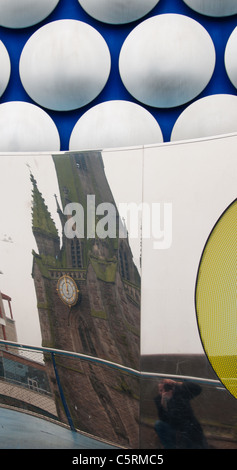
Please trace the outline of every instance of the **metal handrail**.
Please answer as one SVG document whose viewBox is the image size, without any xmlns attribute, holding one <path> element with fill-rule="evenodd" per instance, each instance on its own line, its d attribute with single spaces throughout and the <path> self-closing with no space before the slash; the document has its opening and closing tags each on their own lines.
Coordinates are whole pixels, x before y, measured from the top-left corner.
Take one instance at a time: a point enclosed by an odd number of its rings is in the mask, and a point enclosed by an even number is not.
<svg viewBox="0 0 237 470">
<path fill-rule="evenodd" d="M 217 380 L 208 379 L 197 377 L 174 375 L 141 371 L 97 357 L 75 352 L 43 347 L 28 345 L 16 342 L 13 342 L 5 340 L 0 340 L 0 345 L 18 349 L 41 353 L 41 355 L 45 354 L 49 354 L 51 357 L 58 388 L 62 402 L 63 407 L 70 427 L 72 431 L 76 431 L 70 411 L 68 404 L 61 385 L 60 376 L 58 372 L 57 364 L 54 356 L 61 356 L 80 359 L 89 362 L 109 367 L 132 375 L 138 378 L 147 378 L 151 379 L 166 378 L 166 377 L 175 379 L 174 380 L 191 381 L 210 386 L 214 386 L 220 388 L 225 387 Z"/>
<path fill-rule="evenodd" d="M 138 377 L 143 378 L 164 378 L 166 377 L 175 379 L 190 380 L 208 385 L 216 385 L 224 388 L 223 384 L 217 379 L 208 379 L 200 377 L 190 376 L 175 374 L 167 374 L 161 373 L 149 372 L 138 370 L 125 366 L 121 364 L 106 360 L 105 359 L 76 352 L 64 350 L 45 347 L 35 346 L 14 342 L 4 340 L 0 340 L 0 344 L 27 350 L 43 353 L 48 353 L 51 355 L 61 355 L 69 357 L 72 357 L 106 366 L 117 369 L 121 371 L 127 372 Z"/>
</svg>

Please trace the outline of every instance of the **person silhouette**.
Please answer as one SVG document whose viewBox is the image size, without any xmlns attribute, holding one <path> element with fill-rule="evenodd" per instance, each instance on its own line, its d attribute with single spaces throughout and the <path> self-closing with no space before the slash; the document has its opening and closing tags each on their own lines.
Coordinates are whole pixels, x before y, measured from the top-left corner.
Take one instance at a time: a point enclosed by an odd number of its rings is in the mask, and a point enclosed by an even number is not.
<svg viewBox="0 0 237 470">
<path fill-rule="evenodd" d="M 157 409 L 159 420 L 156 421 L 155 426 L 155 430 L 159 438 L 161 443 L 165 449 L 175 449 L 179 448 L 184 449 L 196 449 L 207 448 L 206 442 L 201 425 L 200 424 L 195 416 L 190 403 L 191 399 L 192 399 L 200 394 L 202 390 L 198 383 L 175 381 L 171 379 L 163 379 L 158 384 L 158 394 L 155 398 L 155 402 Z"/>
</svg>

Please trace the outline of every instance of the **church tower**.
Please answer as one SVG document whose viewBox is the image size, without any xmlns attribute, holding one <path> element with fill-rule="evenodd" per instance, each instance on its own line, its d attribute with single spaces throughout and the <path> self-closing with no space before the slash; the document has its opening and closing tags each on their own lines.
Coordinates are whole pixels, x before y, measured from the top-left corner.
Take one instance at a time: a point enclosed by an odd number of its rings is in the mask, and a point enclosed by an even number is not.
<svg viewBox="0 0 237 470">
<path fill-rule="evenodd" d="M 94 210 L 102 203 L 111 204 L 115 211 L 116 228 L 119 224 L 119 215 L 104 170 L 103 160 L 100 152 L 71 152 L 53 156 L 60 194 L 61 201 L 56 200 L 57 209 L 62 225 L 61 247 L 58 232 L 32 175 L 33 197 L 32 226 L 39 253 L 33 253 L 33 277 L 36 291 L 43 346 L 86 354 L 97 357 L 139 370 L 140 348 L 140 277 L 132 258 L 132 254 L 127 237 L 119 238 L 118 232 L 112 237 L 100 238 L 96 231 L 91 233 L 92 218 L 88 221 L 89 206 L 87 202 L 93 200 Z M 105 370 L 95 365 L 73 359 L 60 358 L 57 365 L 65 395 L 69 397 L 70 411 L 75 427 L 109 440 L 136 448 L 138 444 L 139 393 L 139 380 L 118 371 Z M 77 228 L 72 213 L 68 209 L 72 203 L 82 211 Z M 74 231 L 69 237 L 64 227 L 69 222 Z M 94 228 L 101 219 L 94 211 Z"/>
</svg>

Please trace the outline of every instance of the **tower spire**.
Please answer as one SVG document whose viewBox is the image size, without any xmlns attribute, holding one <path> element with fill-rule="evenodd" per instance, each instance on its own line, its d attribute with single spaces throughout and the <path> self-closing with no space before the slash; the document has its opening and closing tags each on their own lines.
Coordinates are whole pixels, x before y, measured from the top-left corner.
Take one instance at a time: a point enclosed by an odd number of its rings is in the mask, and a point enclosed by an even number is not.
<svg viewBox="0 0 237 470">
<path fill-rule="evenodd" d="M 32 195 L 32 229 L 35 236 L 37 245 L 40 253 L 49 254 L 55 255 L 55 243 L 59 245 L 59 238 L 57 229 L 55 224 L 53 220 L 43 197 L 38 188 L 37 183 L 34 177 L 31 172 L 30 178 L 33 186 Z M 45 237 L 49 237 L 53 241 L 54 249 L 49 251 L 49 245 L 44 243 Z"/>
</svg>

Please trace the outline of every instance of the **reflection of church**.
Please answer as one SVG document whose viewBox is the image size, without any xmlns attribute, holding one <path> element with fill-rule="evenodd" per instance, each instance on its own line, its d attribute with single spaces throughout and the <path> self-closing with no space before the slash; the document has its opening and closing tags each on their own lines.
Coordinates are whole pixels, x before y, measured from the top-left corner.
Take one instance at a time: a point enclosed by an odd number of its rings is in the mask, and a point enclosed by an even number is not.
<svg viewBox="0 0 237 470">
<path fill-rule="evenodd" d="M 32 214 L 33 230 L 39 253 L 33 253 L 33 275 L 37 298 L 43 346 L 77 352 L 98 357 L 139 370 L 140 346 L 140 278 L 136 267 L 133 262 L 131 250 L 127 238 L 87 238 L 85 222 L 85 236 L 80 238 L 67 238 L 63 231 L 61 248 L 58 233 L 33 176 L 33 209 Z M 117 371 L 106 369 L 81 361 L 58 358 L 57 364 L 64 393 L 69 399 L 70 410 L 75 426 L 82 430 L 135 448 L 138 444 L 139 385 L 137 380 Z M 53 156 L 63 209 L 70 202 L 82 204 L 86 218 L 87 195 L 95 195 L 95 207 L 102 202 L 111 203 L 115 206 L 114 200 L 104 172 L 102 157 L 100 152 L 79 152 Z M 63 228 L 69 216 L 65 216 L 57 201 L 58 212 Z"/>
</svg>

